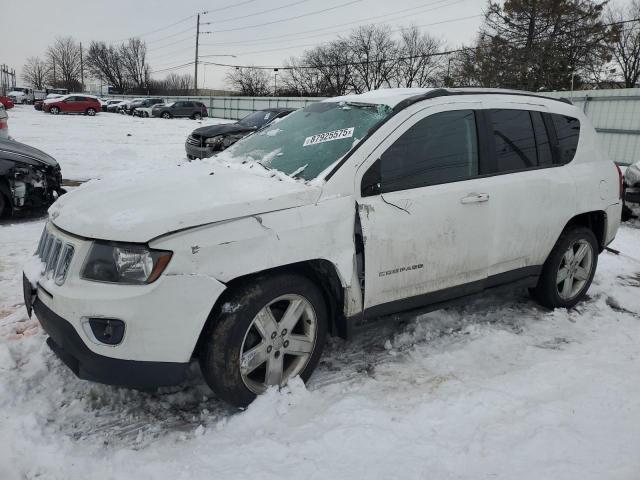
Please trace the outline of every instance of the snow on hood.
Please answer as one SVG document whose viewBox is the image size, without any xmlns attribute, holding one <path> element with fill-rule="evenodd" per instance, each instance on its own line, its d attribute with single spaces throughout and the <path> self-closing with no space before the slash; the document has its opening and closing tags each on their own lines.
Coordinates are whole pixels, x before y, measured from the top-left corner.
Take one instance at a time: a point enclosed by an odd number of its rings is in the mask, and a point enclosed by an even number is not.
<svg viewBox="0 0 640 480">
<path fill-rule="evenodd" d="M 88 238 L 130 242 L 147 242 L 156 237 L 172 232 L 211 223 L 315 203 L 322 189 L 264 169 L 257 164 L 245 165 L 222 164 L 218 160 L 163 169 L 148 175 L 119 175 L 89 182 L 59 198 L 49 210 L 50 218 L 57 227 L 74 234 Z"/>
</svg>

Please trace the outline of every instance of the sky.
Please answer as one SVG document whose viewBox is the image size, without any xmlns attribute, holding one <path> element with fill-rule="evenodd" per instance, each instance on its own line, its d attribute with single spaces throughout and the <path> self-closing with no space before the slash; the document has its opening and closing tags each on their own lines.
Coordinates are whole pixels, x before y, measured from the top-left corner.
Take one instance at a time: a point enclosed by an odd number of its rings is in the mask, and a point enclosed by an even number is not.
<svg viewBox="0 0 640 480">
<path fill-rule="evenodd" d="M 468 44 L 474 39 L 482 20 L 482 13 L 487 4 L 485 0 L 329 0 L 184 0 L 55 0 L 0 0 L 0 19 L 24 19 L 20 21 L 2 21 L 3 41 L 0 50 L 0 62 L 19 72 L 28 56 L 42 56 L 57 36 L 72 36 L 87 46 L 94 39 L 116 44 L 136 35 L 147 42 L 149 62 L 155 78 L 162 78 L 170 72 L 193 74 L 194 65 L 180 66 L 195 60 L 196 13 L 209 11 L 201 16 L 200 60 L 227 64 L 279 66 L 289 57 L 299 55 L 309 48 L 348 33 L 360 24 L 384 23 L 395 29 L 412 24 L 441 39 L 450 47 Z M 226 88 L 224 77 L 229 68 L 202 64 L 199 68 L 199 88 Z M 624 5 L 631 0 L 611 0 L 615 5 Z"/>
</svg>

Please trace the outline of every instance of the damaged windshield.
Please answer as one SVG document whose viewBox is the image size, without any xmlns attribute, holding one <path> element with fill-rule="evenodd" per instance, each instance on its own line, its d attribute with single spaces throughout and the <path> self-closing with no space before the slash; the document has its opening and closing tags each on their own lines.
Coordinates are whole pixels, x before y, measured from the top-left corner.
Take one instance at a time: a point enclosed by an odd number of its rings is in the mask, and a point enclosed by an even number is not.
<svg viewBox="0 0 640 480">
<path fill-rule="evenodd" d="M 223 160 L 234 162 L 256 162 L 267 168 L 277 170 L 291 176 L 308 180 L 315 178 L 328 167 L 344 155 L 375 126 L 391 114 L 392 109 L 385 105 L 342 102 L 321 102 L 308 105 L 303 109 L 294 112 L 252 135 L 240 141 L 219 156 Z"/>
</svg>

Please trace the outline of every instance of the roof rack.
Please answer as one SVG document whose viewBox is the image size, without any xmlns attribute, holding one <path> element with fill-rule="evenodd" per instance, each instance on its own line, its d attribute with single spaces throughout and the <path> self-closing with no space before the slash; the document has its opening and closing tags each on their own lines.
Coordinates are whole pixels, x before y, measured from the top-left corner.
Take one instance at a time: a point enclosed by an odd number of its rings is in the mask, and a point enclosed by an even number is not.
<svg viewBox="0 0 640 480">
<path fill-rule="evenodd" d="M 496 90 L 483 90 L 465 91 L 443 88 L 438 88 L 423 94 L 414 96 L 406 99 L 397 104 L 394 108 L 395 112 L 402 110 L 418 102 L 426 100 L 445 96 L 464 95 L 506 95 L 530 97 L 556 101 L 572 105 L 572 102 L 566 98 L 555 98 L 528 92 Z"/>
</svg>

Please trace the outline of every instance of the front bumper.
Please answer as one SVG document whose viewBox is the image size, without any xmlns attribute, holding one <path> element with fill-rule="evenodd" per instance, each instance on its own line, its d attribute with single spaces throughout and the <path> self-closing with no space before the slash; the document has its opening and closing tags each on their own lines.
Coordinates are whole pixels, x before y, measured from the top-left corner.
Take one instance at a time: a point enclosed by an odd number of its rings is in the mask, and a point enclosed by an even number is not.
<svg viewBox="0 0 640 480">
<path fill-rule="evenodd" d="M 49 336 L 46 343 L 54 352 L 79 378 L 106 384 L 140 388 L 146 388 L 179 384 L 185 379 L 189 363 L 123 360 L 97 354 L 88 348 L 70 323 L 47 307 L 43 302 L 36 298 L 33 308 L 35 313 L 43 328 Z"/>
<path fill-rule="evenodd" d="M 217 152 L 211 147 L 202 147 L 195 145 L 191 144 L 187 141 L 185 145 L 186 154 L 198 158 L 208 158 L 212 156 Z"/>
</svg>

